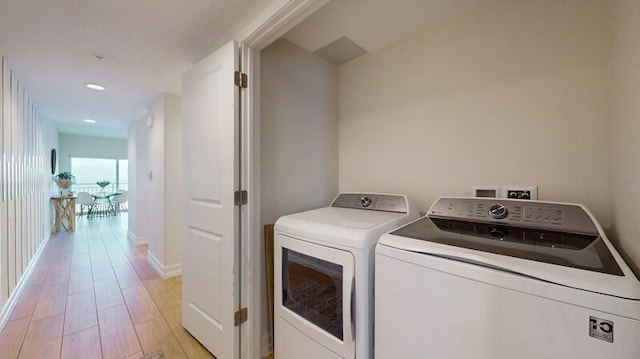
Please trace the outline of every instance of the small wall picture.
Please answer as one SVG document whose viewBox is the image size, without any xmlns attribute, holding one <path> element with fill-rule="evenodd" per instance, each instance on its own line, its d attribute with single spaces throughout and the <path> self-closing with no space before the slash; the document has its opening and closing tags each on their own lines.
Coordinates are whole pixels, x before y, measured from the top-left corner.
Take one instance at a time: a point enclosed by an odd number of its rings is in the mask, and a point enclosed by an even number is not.
<svg viewBox="0 0 640 359">
<path fill-rule="evenodd" d="M 51 174 L 54 175 L 56 171 L 57 154 L 55 148 L 54 148 L 52 149 L 51 150 Z"/>
</svg>

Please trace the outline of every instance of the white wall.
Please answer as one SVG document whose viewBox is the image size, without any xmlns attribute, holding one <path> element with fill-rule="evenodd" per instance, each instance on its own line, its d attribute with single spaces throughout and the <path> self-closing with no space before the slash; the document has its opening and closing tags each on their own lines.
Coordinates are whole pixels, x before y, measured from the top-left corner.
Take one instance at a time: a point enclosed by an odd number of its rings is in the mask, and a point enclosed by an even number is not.
<svg viewBox="0 0 640 359">
<path fill-rule="evenodd" d="M 421 33 L 375 53 L 366 55 L 339 67 L 340 119 L 340 191 L 353 190 L 408 193 L 424 211 L 440 195 L 469 195 L 473 184 L 538 184 L 540 199 L 585 203 L 605 227 L 611 224 L 607 168 L 608 155 L 607 118 L 609 114 L 610 36 L 609 8 L 606 1 L 594 0 L 574 1 L 566 0 L 513 1 L 503 0 L 494 2 L 433 31 Z"/>
<path fill-rule="evenodd" d="M 133 123 L 129 129 L 128 150 L 128 186 L 129 190 L 128 195 L 128 237 L 135 245 L 148 244 L 148 214 L 149 210 L 148 189 L 148 144 L 147 121 L 146 117 Z"/>
<path fill-rule="evenodd" d="M 164 173 L 165 169 L 165 147 L 164 138 L 165 134 L 164 105 L 164 97 L 161 97 L 152 107 L 150 114 L 153 118 L 153 126 L 148 129 L 148 147 L 147 149 L 149 170 L 152 176 L 147 185 L 149 193 L 148 199 L 149 203 L 147 215 L 149 234 L 149 253 L 162 263 L 165 256 L 165 233 L 164 229 L 165 183 Z"/>
<path fill-rule="evenodd" d="M 169 271 L 181 267 L 183 250 L 182 233 L 183 216 L 182 211 L 182 116 L 181 97 L 173 95 L 164 94 L 151 109 L 150 114 L 153 118 L 153 127 L 147 128 L 148 140 L 146 151 L 147 155 L 148 169 L 152 174 L 151 181 L 147 180 L 148 197 L 147 218 L 149 237 L 149 249 L 152 259 L 161 271 Z"/>
<path fill-rule="evenodd" d="M 164 170 L 165 186 L 165 239 L 166 243 L 165 260 L 165 265 L 169 266 L 182 264 L 183 256 L 183 242 L 182 238 L 183 232 L 182 192 L 183 188 L 182 145 L 182 101 L 181 97 L 173 95 L 165 95 L 164 99 L 165 105 L 165 166 Z"/>
<path fill-rule="evenodd" d="M 286 40 L 280 39 L 261 52 L 261 180 L 261 212 L 263 224 L 273 224 L 277 218 L 283 215 L 326 206 L 335 195 L 338 188 L 338 173 L 337 68 Z M 263 280 L 262 336 L 269 332 L 265 282 Z M 264 253 L 263 240 L 257 246 L 260 253 Z M 264 257 L 261 262 L 255 264 L 264 269 Z"/>
<path fill-rule="evenodd" d="M 636 274 L 640 275 L 640 159 L 640 2 L 636 0 L 616 0 L 614 6 L 613 84 L 612 113 L 610 124 L 610 164 L 613 222 L 611 235 L 619 242 L 619 246 L 635 264 Z"/>
<path fill-rule="evenodd" d="M 10 308 L 5 304 L 10 303 L 10 297 L 16 298 L 24 284 L 25 275 L 32 267 L 34 257 L 42 247 L 50 232 L 50 203 L 51 185 L 50 150 L 57 146 L 57 132 L 44 121 L 36 105 L 29 96 L 28 92 L 19 80 L 20 76 L 10 69 L 4 58 L 0 57 L 0 148 L 3 164 L 0 168 L 0 307 L 0 328 L 8 319 Z"/>
<path fill-rule="evenodd" d="M 192 62 L 195 64 L 202 60 L 230 41 L 236 40 L 239 34 L 257 17 L 270 5 L 277 0 L 252 0 L 252 4 L 245 9 L 232 23 L 226 30 L 211 42 L 210 46 L 207 46 L 205 51 Z"/>
<path fill-rule="evenodd" d="M 279 216 L 328 205 L 337 192 L 338 135 L 337 128 L 337 70 L 335 66 L 284 39 L 280 39 L 265 49 L 261 55 L 261 106 L 261 186 L 262 218 L 264 224 L 274 223 Z"/>
<path fill-rule="evenodd" d="M 59 150 L 58 152 L 59 166 L 58 172 L 70 171 L 70 157 L 98 158 L 119 159 L 128 159 L 128 150 L 127 139 L 122 139 L 108 138 L 85 136 L 73 135 L 61 133 L 59 136 Z"/>
</svg>

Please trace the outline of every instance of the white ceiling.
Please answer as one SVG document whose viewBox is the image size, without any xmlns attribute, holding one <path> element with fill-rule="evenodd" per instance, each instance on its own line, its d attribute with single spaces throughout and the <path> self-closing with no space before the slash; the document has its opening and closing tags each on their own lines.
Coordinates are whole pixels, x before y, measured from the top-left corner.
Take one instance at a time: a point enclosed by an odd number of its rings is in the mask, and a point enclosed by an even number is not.
<svg viewBox="0 0 640 359">
<path fill-rule="evenodd" d="M 458 16 L 470 11 L 478 5 L 486 3 L 492 0 L 333 0 L 285 35 L 285 38 L 310 52 L 315 51 L 338 39 L 344 35 L 369 52 L 374 52 L 413 34 L 440 26 Z"/>
<path fill-rule="evenodd" d="M 108 136 L 125 135 L 129 123 L 144 116 L 149 105 L 162 93 L 181 94 L 181 74 L 191 66 L 193 61 L 201 57 L 211 44 L 253 0 L 0 0 L 0 56 L 4 56 L 44 117 L 49 120 L 61 123 L 60 131 L 81 133 L 85 130 Z M 107 131 L 98 126 L 92 130 L 80 121 L 85 118 L 93 118 L 104 126 L 115 128 Z M 90 82 L 99 83 L 108 89 L 101 92 L 87 89 L 83 85 Z M 101 55 L 106 58 L 99 62 L 94 55 Z"/>
<path fill-rule="evenodd" d="M 203 56 L 217 38 L 254 0 L 0 0 L 0 55 L 5 57 L 44 118 L 56 122 L 60 132 L 125 138 L 130 122 L 142 118 L 161 93 L 181 94 L 181 74 Z M 345 35 L 370 53 L 417 32 L 437 26 L 487 0 L 333 0 L 285 36 L 311 53 Z M 100 92 L 83 87 L 89 82 L 103 84 L 108 90 Z M 95 119 L 99 123 L 92 126 L 80 122 L 85 118 Z M 97 54 L 105 57 L 101 62 L 95 58 Z"/>
</svg>

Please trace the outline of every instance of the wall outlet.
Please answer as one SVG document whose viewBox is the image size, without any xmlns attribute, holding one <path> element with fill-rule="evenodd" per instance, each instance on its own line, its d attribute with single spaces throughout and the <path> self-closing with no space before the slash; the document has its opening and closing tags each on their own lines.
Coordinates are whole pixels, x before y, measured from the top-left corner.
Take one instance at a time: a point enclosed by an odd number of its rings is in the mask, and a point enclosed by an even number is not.
<svg viewBox="0 0 640 359">
<path fill-rule="evenodd" d="M 534 200 L 538 200 L 538 187 L 529 185 L 502 185 L 502 193 L 501 197 L 506 198 L 513 199 Z"/>
</svg>

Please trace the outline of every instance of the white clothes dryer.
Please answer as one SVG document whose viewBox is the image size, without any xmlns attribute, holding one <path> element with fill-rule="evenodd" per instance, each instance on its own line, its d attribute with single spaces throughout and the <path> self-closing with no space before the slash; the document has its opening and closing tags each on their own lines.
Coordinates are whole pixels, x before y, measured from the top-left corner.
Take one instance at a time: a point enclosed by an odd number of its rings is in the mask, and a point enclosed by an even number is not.
<svg viewBox="0 0 640 359">
<path fill-rule="evenodd" d="M 373 359 L 373 280 L 374 248 L 381 234 L 417 218 L 417 212 L 406 196 L 389 194 L 340 193 L 329 207 L 322 208 L 281 217 L 276 221 L 274 254 L 275 270 L 274 280 L 275 330 L 275 356 L 279 359 L 327 359 L 348 358 Z"/>
<path fill-rule="evenodd" d="M 640 359 L 640 283 L 609 241 L 596 219 L 584 206 L 551 202 L 477 198 L 439 198 L 425 216 L 381 237 L 376 250 L 375 354 L 377 359 L 443 359 L 598 359 L 603 358 Z"/>
</svg>

